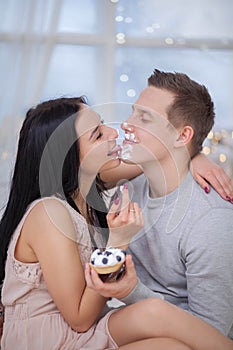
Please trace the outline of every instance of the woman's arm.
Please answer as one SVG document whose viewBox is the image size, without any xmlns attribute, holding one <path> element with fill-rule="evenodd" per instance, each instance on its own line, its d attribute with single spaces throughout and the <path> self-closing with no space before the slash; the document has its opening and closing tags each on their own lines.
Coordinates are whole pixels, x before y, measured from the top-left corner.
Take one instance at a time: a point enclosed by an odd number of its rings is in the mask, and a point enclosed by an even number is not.
<svg viewBox="0 0 233 350">
<path fill-rule="evenodd" d="M 22 232 L 26 241 L 33 251 L 41 266 L 47 287 L 57 307 L 71 328 L 79 332 L 84 332 L 91 327 L 105 304 L 106 299 L 98 293 L 88 288 L 85 281 L 83 268 L 80 259 L 77 243 L 75 239 L 76 235 L 72 220 L 68 211 L 63 204 L 54 199 L 47 199 L 33 208 L 27 219 Z"/>
<path fill-rule="evenodd" d="M 216 190 L 223 199 L 233 202 L 233 188 L 232 181 L 223 169 L 214 162 L 204 155 L 205 154 L 200 153 L 191 160 L 190 169 L 194 178 L 205 191 L 209 193 L 210 189 L 210 185 Z"/>
<path fill-rule="evenodd" d="M 127 185 L 125 184 L 122 190 L 122 198 L 120 203 L 119 197 L 115 198 L 107 216 L 107 219 L 110 231 L 107 246 L 119 247 L 126 250 L 131 239 L 144 225 L 144 221 L 142 212 L 137 203 L 130 201 Z M 135 288 L 138 282 L 131 255 L 127 255 L 125 264 L 126 266 L 126 271 L 123 277 L 115 283 L 107 282 L 103 283 L 94 269 L 90 269 L 89 265 L 87 264 L 85 272 L 85 276 L 88 287 L 99 292 L 102 295 L 106 297 L 112 297 L 122 299 L 128 296 Z M 151 292 L 155 296 L 155 294 Z"/>
<path fill-rule="evenodd" d="M 4 308 L 0 300 L 0 343 L 1 341 L 2 334 L 3 330 L 4 316 Z"/>
<path fill-rule="evenodd" d="M 123 181 L 125 180 L 129 180 L 141 174 L 142 174 L 142 170 L 140 166 L 133 164 L 130 165 L 123 162 L 121 162 L 119 166 L 109 170 L 102 172 L 101 172 L 100 176 L 101 180 L 105 182 L 108 188 L 112 188 L 118 185 L 118 183 Z"/>
<path fill-rule="evenodd" d="M 210 185 L 216 190 L 223 199 L 233 202 L 233 186 L 232 181 L 223 169 L 203 154 L 199 153 L 198 155 L 193 158 L 190 164 L 190 169 L 194 178 L 207 194 L 210 190 Z M 101 173 L 100 175 L 101 179 L 105 182 L 108 188 L 112 188 L 116 186 L 119 181 L 129 180 L 141 174 L 142 170 L 140 166 L 135 165 L 131 165 L 121 162 L 118 167 Z"/>
</svg>

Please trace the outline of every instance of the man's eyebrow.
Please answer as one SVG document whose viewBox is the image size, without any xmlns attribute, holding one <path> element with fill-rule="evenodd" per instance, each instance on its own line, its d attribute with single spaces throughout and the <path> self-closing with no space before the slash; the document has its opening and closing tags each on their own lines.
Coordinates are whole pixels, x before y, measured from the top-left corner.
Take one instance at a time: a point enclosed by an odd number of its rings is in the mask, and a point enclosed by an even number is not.
<svg viewBox="0 0 233 350">
<path fill-rule="evenodd" d="M 146 114 L 151 118 L 154 120 L 156 119 L 157 120 L 161 118 L 165 119 L 164 118 L 164 116 L 158 112 L 152 109 L 145 107 L 141 105 L 134 104 L 133 106 L 132 104 L 132 108 L 133 112 L 137 112 L 141 113 L 139 112 Z"/>
<path fill-rule="evenodd" d="M 132 110 L 135 111 L 135 110 L 141 112 L 145 113 L 151 116 L 152 117 L 154 117 L 157 113 L 152 110 L 150 110 L 146 108 L 141 107 L 138 105 L 132 105 Z"/>
</svg>

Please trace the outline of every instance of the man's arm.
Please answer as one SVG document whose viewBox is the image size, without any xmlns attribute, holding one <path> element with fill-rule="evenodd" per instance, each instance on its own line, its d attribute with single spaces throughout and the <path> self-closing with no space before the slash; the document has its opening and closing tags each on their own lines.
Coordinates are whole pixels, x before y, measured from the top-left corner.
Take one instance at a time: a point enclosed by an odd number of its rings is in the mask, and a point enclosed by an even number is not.
<svg viewBox="0 0 233 350">
<path fill-rule="evenodd" d="M 153 291 L 147 287 L 138 279 L 138 282 L 135 288 L 125 297 L 120 300 L 125 303 L 127 305 L 134 304 L 135 302 L 149 298 L 157 298 L 164 299 L 163 295 L 159 293 L 157 293 Z"/>
<path fill-rule="evenodd" d="M 228 334 L 232 325 L 233 315 L 233 220 L 233 210 L 229 209 L 213 209 L 201 217 L 191 230 L 188 240 L 186 244 L 184 262 L 186 266 L 187 285 L 188 297 L 189 311 L 217 328 L 226 335 Z"/>
</svg>

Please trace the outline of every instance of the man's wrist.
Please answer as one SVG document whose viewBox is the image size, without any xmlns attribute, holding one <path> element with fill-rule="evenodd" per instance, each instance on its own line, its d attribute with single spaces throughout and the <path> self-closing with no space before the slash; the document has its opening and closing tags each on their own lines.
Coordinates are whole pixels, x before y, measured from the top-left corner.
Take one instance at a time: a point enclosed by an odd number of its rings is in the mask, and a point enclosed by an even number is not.
<svg viewBox="0 0 233 350">
<path fill-rule="evenodd" d="M 136 285 L 129 294 L 126 297 L 119 299 L 127 305 L 135 303 L 135 302 L 149 298 L 157 298 L 164 299 L 163 295 L 159 293 L 155 292 L 151 290 L 143 284 L 142 284 L 140 280 L 138 278 L 138 281 Z"/>
</svg>

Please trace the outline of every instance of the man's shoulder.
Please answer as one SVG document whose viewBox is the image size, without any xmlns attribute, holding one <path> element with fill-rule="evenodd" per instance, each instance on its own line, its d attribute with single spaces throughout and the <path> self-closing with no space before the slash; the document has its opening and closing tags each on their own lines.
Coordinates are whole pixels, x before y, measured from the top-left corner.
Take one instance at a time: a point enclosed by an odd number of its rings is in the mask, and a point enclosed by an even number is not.
<svg viewBox="0 0 233 350">
<path fill-rule="evenodd" d="M 189 207 L 186 213 L 184 221 L 186 225 L 187 231 L 192 232 L 192 236 L 196 232 L 194 236 L 198 235 L 204 239 L 208 236 L 203 237 L 202 232 L 211 232 L 210 237 L 212 240 L 214 235 L 219 236 L 219 230 L 224 231 L 232 239 L 233 237 L 231 228 L 233 227 L 233 205 L 229 202 L 225 200 L 212 188 L 208 195 L 193 179 L 193 188 L 192 195 L 190 199 Z M 225 231 L 229 231 L 228 233 Z"/>
<path fill-rule="evenodd" d="M 180 191 L 177 191 L 177 199 L 171 207 L 172 213 L 172 221 L 173 226 L 177 226 L 183 232 L 188 232 L 200 224 L 203 225 L 203 229 L 208 227 L 212 227 L 215 222 L 218 221 L 222 223 L 224 221 L 228 222 L 229 225 L 233 224 L 233 205 L 225 200 L 212 188 L 211 189 L 210 193 L 206 193 L 193 178 L 191 175 L 186 180 L 184 184 L 180 187 Z"/>
<path fill-rule="evenodd" d="M 220 195 L 214 188 L 210 187 L 210 191 L 211 192 L 207 193 L 199 186 L 193 178 L 192 183 L 193 181 L 193 187 L 192 204 L 195 208 L 197 206 L 201 208 L 205 208 L 209 210 L 220 209 L 233 211 L 233 205 L 228 201 L 222 198 Z"/>
</svg>

